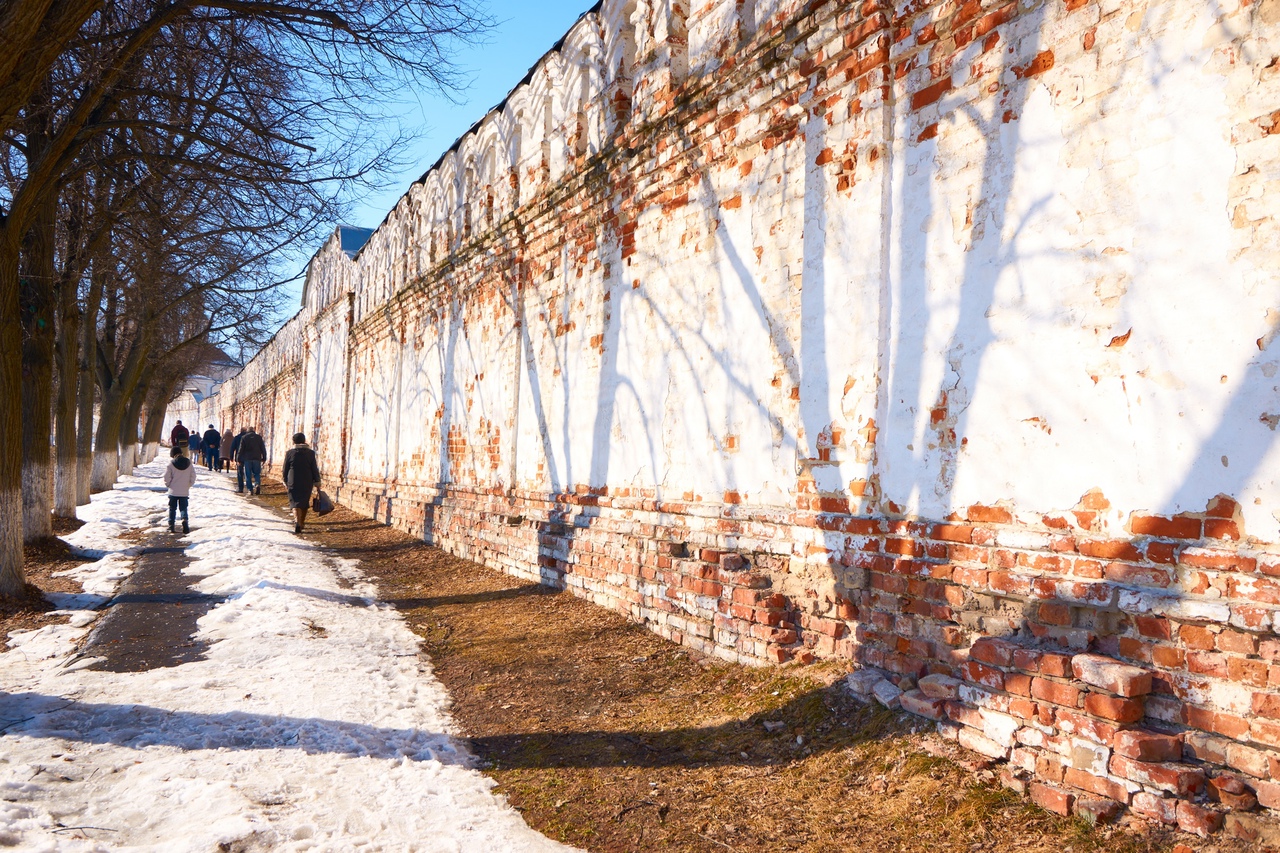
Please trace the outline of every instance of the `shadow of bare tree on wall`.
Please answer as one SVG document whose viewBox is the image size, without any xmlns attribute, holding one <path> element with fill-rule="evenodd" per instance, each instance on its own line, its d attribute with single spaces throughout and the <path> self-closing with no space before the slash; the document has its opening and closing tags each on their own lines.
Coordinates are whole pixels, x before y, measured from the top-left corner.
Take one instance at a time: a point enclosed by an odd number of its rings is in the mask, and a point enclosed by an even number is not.
<svg viewBox="0 0 1280 853">
<path fill-rule="evenodd" d="M 728 656 L 751 629 L 783 653 L 850 654 L 904 676 L 958 666 L 975 636 L 1005 636 L 1028 646 L 1099 650 L 1142 662 L 1165 637 L 1147 636 L 1138 620 L 1218 588 L 1184 580 L 1180 557 L 1198 546 L 1225 552 L 1240 540 L 1210 537 L 1206 491 L 1239 497 L 1266 469 L 1280 415 L 1256 411 L 1274 391 L 1275 363 L 1249 360 L 1214 412 L 1191 412 L 1204 429 L 1180 429 L 1186 473 L 1157 472 L 1111 504 L 1090 490 L 1154 459 L 1136 445 L 1161 431 L 1155 377 L 1176 374 L 1178 353 L 1156 353 L 1147 366 L 1123 361 L 1144 345 L 1137 318 L 1152 296 L 1126 291 L 1145 240 L 1163 221 L 1115 222 L 1139 194 L 1120 165 L 1141 159 L 1150 140 L 1109 139 L 1072 151 L 1070 134 L 1093 132 L 1072 111 L 1099 119 L 1143 106 L 1130 90 L 1180 86 L 1179 70 L 1204 56 L 1170 54 L 1159 7 L 1126 18 L 1122 54 L 1149 38 L 1152 56 L 1084 81 L 1066 62 L 1094 62 L 1099 9 L 1034 1 L 997 7 L 926 4 L 808 4 L 786 23 L 749 38 L 717 74 L 688 78 L 667 91 L 657 77 L 619 83 L 654 96 L 599 154 L 568 157 L 552 118 L 573 112 L 545 78 L 514 119 L 512 213 L 464 245 L 445 220 L 469 218 L 466 198 L 437 221 L 448 256 L 428 270 L 413 296 L 430 309 L 415 319 L 403 298 L 366 326 L 394 342 L 361 354 L 360 394 L 368 396 L 358 474 L 384 490 L 373 511 L 390 521 L 414 490 L 426 496 L 424 536 L 558 587 L 567 583 L 640 619 L 688 618 Z M 805 52 L 823 26 L 853 27 L 862 76 Z M 1134 501 L 1159 490 L 1148 509 L 1202 534 L 1193 540 L 1133 527 Z M 745 561 L 761 574 L 745 592 L 725 578 Z M 401 323 L 421 323 L 431 341 L 420 348 L 399 338 Z M 404 430 L 409 418 L 431 418 L 436 432 L 419 441 Z M 1105 470 L 1092 445 L 1108 447 L 1122 473 Z M 1134 420 L 1142 393 L 1148 394 L 1147 420 Z M 1185 271 L 1208 279 L 1209 263 Z"/>
</svg>

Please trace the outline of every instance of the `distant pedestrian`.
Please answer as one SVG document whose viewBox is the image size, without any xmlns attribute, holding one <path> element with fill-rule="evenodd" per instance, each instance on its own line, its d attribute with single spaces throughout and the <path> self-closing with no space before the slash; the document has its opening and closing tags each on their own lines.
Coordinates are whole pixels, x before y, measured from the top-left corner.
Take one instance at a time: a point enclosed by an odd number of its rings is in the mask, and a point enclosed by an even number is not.
<svg viewBox="0 0 1280 853">
<path fill-rule="evenodd" d="M 219 458 L 221 465 L 221 470 L 229 472 L 233 453 L 233 446 L 235 437 L 229 428 L 222 434 L 219 452 Z"/>
<path fill-rule="evenodd" d="M 309 508 L 312 492 L 319 492 L 321 484 L 321 477 L 315 452 L 307 445 L 304 433 L 300 432 L 293 436 L 294 447 L 287 451 L 283 461 L 282 474 L 289 496 L 289 501 L 295 516 L 295 534 L 302 533 Z"/>
<path fill-rule="evenodd" d="M 188 438 L 188 455 L 194 460 L 198 458 L 200 452 L 202 440 L 201 435 L 196 432 L 191 432 Z"/>
<path fill-rule="evenodd" d="M 241 427 L 240 432 L 232 439 L 231 446 L 231 459 L 235 462 L 237 473 L 237 493 L 243 493 L 244 489 L 244 467 L 239 458 L 239 447 L 243 438 L 247 433 L 246 427 Z"/>
<path fill-rule="evenodd" d="M 171 447 L 186 447 L 190 433 L 179 418 L 173 428 L 170 435 L 170 443 Z"/>
<path fill-rule="evenodd" d="M 203 447 L 204 459 L 207 469 L 212 471 L 217 468 L 221 441 L 221 433 L 215 428 L 213 424 L 209 424 L 209 427 L 204 434 L 202 443 Z"/>
<path fill-rule="evenodd" d="M 241 437 L 239 448 L 239 459 L 244 468 L 245 488 L 254 494 L 261 494 L 261 469 L 266 457 L 266 448 L 262 437 L 255 432 L 254 427 L 248 427 L 246 434 Z"/>
<path fill-rule="evenodd" d="M 171 449 L 171 461 L 167 467 L 164 476 L 164 483 L 167 488 L 169 505 L 168 522 L 169 533 L 175 532 L 175 517 L 177 510 L 181 511 L 183 533 L 189 533 L 189 524 L 188 507 L 190 490 L 196 479 L 196 467 L 193 461 L 185 456 L 180 446 L 176 446 Z"/>
</svg>

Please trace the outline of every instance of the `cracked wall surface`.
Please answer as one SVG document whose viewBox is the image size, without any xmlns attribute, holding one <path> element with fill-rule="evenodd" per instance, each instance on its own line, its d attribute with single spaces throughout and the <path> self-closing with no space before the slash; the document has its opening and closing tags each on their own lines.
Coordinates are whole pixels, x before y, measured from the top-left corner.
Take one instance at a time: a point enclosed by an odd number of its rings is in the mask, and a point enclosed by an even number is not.
<svg viewBox="0 0 1280 853">
<path fill-rule="evenodd" d="M 897 691 L 889 700 L 940 721 L 941 731 L 1007 765 L 1005 778 L 1054 810 L 1094 815 L 1113 802 L 1195 832 L 1264 833 L 1254 808 L 1280 808 L 1280 524 L 1276 180 L 1280 173 L 1280 1 L 1018 0 L 603 2 L 585 14 L 519 86 L 417 181 L 359 248 L 337 233 L 310 264 L 302 310 L 208 406 L 224 425 L 257 424 L 278 461 L 295 429 L 311 434 L 338 499 L 464 557 L 571 590 L 710 655 L 750 662 L 846 656 Z"/>
</svg>

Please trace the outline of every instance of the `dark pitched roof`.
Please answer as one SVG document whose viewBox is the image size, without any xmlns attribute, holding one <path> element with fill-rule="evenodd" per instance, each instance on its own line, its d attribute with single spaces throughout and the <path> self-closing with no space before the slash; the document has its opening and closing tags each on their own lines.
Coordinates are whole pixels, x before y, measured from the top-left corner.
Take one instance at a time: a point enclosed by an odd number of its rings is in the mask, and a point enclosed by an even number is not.
<svg viewBox="0 0 1280 853">
<path fill-rule="evenodd" d="M 342 225 L 338 225 L 337 232 L 339 237 L 341 250 L 349 256 L 354 258 L 373 233 L 374 229 Z"/>
</svg>

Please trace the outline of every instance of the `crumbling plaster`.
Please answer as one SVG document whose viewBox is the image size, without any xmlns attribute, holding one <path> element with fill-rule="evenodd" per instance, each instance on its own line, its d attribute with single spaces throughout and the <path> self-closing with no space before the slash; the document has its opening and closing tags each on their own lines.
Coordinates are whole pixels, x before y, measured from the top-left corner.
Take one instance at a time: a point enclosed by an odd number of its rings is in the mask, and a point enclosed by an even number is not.
<svg viewBox="0 0 1280 853">
<path fill-rule="evenodd" d="M 962 741 L 1039 775 L 1035 755 L 1061 754 L 1004 719 L 1016 707 L 1063 737 L 1078 735 L 1074 714 L 1131 713 L 1071 673 L 1070 654 L 1101 653 L 1156 673 L 1143 724 L 1229 741 L 1263 756 L 1234 762 L 1195 746 L 1193 759 L 1252 773 L 1261 800 L 1271 775 L 1254 773 L 1280 743 L 1273 634 L 1280 605 L 1277 359 L 1276 201 L 1280 1 L 997 0 L 836 3 L 606 0 L 583 16 L 519 86 L 415 183 L 353 258 L 333 239 L 312 260 L 303 309 L 214 401 L 226 422 L 263 424 L 277 459 L 295 428 L 313 433 L 326 475 L 348 503 L 458 553 L 616 607 L 671 639 L 738 661 L 845 655 L 906 685 L 927 674 L 962 679 L 965 688 L 906 700 L 940 715 Z M 1144 784 L 1124 762 L 1052 783 L 1141 805 Z M 1015 687 L 1035 678 L 1043 693 L 1028 711 Z"/>
</svg>

